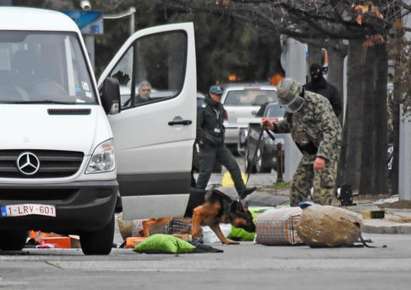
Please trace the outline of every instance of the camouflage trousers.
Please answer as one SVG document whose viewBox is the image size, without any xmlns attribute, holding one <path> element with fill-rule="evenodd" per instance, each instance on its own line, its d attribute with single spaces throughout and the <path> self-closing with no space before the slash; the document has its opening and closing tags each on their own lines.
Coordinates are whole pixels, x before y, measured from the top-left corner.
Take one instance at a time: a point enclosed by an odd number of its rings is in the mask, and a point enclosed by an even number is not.
<svg viewBox="0 0 411 290">
<path fill-rule="evenodd" d="M 337 169 L 337 161 L 327 161 L 324 170 L 320 171 L 314 171 L 312 159 L 307 163 L 307 156 L 304 156 L 299 165 L 293 177 L 290 193 L 290 206 L 297 206 L 299 202 L 305 201 L 310 199 L 314 202 L 323 205 L 330 205 L 335 197 L 335 192 Z M 311 192 L 311 187 L 314 190 Z"/>
</svg>

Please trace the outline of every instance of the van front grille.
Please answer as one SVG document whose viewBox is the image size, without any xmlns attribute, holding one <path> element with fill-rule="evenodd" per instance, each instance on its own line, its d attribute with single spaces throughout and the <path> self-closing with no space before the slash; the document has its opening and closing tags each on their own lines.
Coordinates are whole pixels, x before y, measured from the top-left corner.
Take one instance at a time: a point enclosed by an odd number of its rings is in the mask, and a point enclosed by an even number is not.
<svg viewBox="0 0 411 290">
<path fill-rule="evenodd" d="M 68 199 L 78 192 L 78 188 L 70 188 L 64 189 L 66 188 L 38 189 L 23 189 L 21 188 L 7 189 L 0 188 L 0 200 L 6 200 L 29 201 L 52 201 L 50 200 L 60 201 Z"/>
<path fill-rule="evenodd" d="M 0 178 L 56 178 L 67 177 L 75 174 L 79 169 L 83 160 L 84 154 L 81 152 L 49 150 L 0 150 Z"/>
</svg>

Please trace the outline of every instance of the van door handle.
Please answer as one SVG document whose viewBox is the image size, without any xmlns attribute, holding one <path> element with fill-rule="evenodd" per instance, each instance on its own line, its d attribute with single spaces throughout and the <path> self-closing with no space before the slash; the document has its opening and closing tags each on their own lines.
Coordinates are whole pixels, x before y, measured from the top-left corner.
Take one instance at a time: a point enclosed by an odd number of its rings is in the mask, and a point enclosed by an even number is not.
<svg viewBox="0 0 411 290">
<path fill-rule="evenodd" d="M 168 124 L 170 126 L 174 126 L 179 125 L 188 126 L 192 124 L 192 121 L 190 120 L 172 120 L 174 121 L 169 121 Z"/>
</svg>

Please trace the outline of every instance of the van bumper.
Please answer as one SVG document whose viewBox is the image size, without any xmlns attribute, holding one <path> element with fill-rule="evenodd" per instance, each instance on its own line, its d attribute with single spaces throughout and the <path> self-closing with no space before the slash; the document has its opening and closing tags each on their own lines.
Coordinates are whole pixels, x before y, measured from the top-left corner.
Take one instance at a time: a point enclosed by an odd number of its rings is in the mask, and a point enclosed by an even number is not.
<svg viewBox="0 0 411 290">
<path fill-rule="evenodd" d="M 7 205 L 24 204 L 37 204 L 54 205 L 56 209 L 56 217 L 52 217 L 35 215 L 16 217 L 0 216 L 0 230 L 5 229 L 12 229 L 39 230 L 60 233 L 78 233 L 84 231 L 94 231 L 103 227 L 109 222 L 113 215 L 117 199 L 118 184 L 116 180 L 111 180 L 107 181 L 94 181 L 78 182 L 59 184 L 0 184 L 0 208 Z"/>
</svg>

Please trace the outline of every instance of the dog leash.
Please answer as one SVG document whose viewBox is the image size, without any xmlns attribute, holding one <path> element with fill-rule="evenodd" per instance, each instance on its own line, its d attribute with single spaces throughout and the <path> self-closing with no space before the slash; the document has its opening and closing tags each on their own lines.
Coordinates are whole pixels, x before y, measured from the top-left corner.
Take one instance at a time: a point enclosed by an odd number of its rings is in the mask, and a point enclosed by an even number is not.
<svg viewBox="0 0 411 290">
<path fill-rule="evenodd" d="M 362 235 L 360 235 L 359 243 L 360 241 L 361 243 L 362 244 L 358 246 L 360 247 L 375 248 L 379 248 L 378 246 L 370 245 L 369 244 L 369 243 L 373 243 L 374 242 L 370 239 L 364 239 Z M 382 248 L 387 248 L 387 244 L 386 246 L 385 244 L 380 247 Z"/>
<path fill-rule="evenodd" d="M 247 165 L 246 172 L 247 176 L 245 184 L 247 186 L 251 173 L 251 171 L 253 167 L 256 162 L 257 154 L 258 150 L 260 147 L 263 135 L 265 131 L 274 142 L 275 140 L 275 136 L 267 129 L 266 129 L 262 126 L 261 125 L 261 130 L 258 138 L 256 146 L 251 163 L 248 163 Z"/>
</svg>

